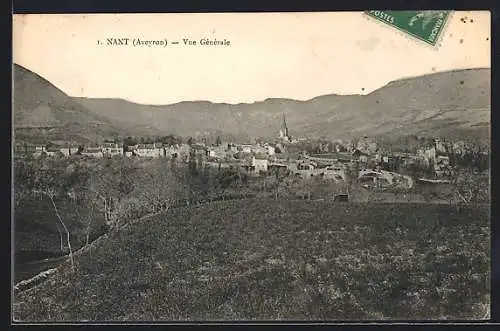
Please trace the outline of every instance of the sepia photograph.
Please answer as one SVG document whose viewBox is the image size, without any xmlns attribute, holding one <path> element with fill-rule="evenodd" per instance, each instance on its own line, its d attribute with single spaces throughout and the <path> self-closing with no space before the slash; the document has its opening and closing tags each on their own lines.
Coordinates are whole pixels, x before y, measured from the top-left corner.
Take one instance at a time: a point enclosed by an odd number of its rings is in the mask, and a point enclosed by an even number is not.
<svg viewBox="0 0 500 331">
<path fill-rule="evenodd" d="M 74 323 L 108 323 L 233 322 L 484 321 L 490 319 L 491 265 L 490 231 L 491 83 L 491 19 L 489 11 L 398 11 L 369 10 L 346 12 L 109 14 L 13 14 L 12 192 L 11 299 L 12 322 L 21 324 Z"/>
</svg>

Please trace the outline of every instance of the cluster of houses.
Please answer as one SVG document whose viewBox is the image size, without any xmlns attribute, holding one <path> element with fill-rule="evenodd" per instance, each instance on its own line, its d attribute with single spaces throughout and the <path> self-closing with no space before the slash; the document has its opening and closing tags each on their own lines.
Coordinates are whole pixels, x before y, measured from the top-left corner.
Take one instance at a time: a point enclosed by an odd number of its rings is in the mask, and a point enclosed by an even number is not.
<svg viewBox="0 0 500 331">
<path fill-rule="evenodd" d="M 189 145 L 174 145 L 168 146 L 161 144 L 154 143 L 150 144 L 139 144 L 132 146 L 126 146 L 116 143 L 108 142 L 97 146 L 79 146 L 75 144 L 60 146 L 52 145 L 48 146 L 40 145 L 29 145 L 25 144 L 16 146 L 16 154 L 31 155 L 37 157 L 44 155 L 49 156 L 61 156 L 80 155 L 99 158 L 118 156 L 122 156 L 133 157 L 131 156 L 159 158 L 160 157 L 176 157 L 179 155 L 189 153 Z"/>
<path fill-rule="evenodd" d="M 382 150 L 374 138 L 363 137 L 352 142 L 336 141 L 333 146 L 321 146 L 319 154 L 304 153 L 287 153 L 287 147 L 303 139 L 294 139 L 290 136 L 284 115 L 277 139 L 272 143 L 236 144 L 231 143 L 208 146 L 201 143 L 168 145 L 159 143 L 141 144 L 126 146 L 112 142 L 107 142 L 98 146 L 78 146 L 74 145 L 54 146 L 40 146 L 26 145 L 16 146 L 16 153 L 38 156 L 44 155 L 51 156 L 57 155 L 61 156 L 80 155 L 97 158 L 118 156 L 131 157 L 177 159 L 186 162 L 192 159 L 209 167 L 245 169 L 248 173 L 259 175 L 275 170 L 284 170 L 289 174 L 303 178 L 319 177 L 340 182 L 347 182 L 347 169 L 358 169 L 358 180 L 366 185 L 399 186 L 410 187 L 414 184 L 410 177 L 396 173 L 397 165 L 391 169 L 391 165 L 397 164 L 405 166 L 417 165 L 433 170 L 437 177 L 450 175 L 450 153 L 458 154 L 467 153 L 467 146 L 459 142 L 451 144 L 437 138 L 431 143 L 422 147 L 415 153 L 400 153 Z"/>
</svg>

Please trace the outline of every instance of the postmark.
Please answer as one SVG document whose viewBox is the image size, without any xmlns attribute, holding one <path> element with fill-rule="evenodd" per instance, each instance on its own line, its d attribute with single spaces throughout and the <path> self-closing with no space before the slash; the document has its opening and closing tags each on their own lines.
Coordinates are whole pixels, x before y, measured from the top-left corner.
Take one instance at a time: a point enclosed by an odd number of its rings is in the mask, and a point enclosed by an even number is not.
<svg viewBox="0 0 500 331">
<path fill-rule="evenodd" d="M 427 44 L 433 46 L 437 46 L 439 40 L 443 33 L 443 31 L 450 16 L 450 11 L 429 10 L 425 11 L 392 11 L 370 10 L 363 12 L 368 16 L 395 28 L 410 36 Z"/>
</svg>

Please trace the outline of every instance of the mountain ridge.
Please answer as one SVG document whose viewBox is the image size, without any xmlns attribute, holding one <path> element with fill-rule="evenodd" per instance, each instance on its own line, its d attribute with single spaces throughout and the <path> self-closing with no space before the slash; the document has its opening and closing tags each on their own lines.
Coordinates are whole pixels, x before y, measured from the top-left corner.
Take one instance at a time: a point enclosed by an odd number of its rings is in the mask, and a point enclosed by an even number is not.
<svg viewBox="0 0 500 331">
<path fill-rule="evenodd" d="M 16 117 L 22 117 L 26 110 L 22 106 L 29 103 L 32 113 L 53 115 L 54 111 L 69 103 L 69 109 L 78 112 L 88 123 L 101 123 L 101 135 L 117 134 L 144 135 L 178 134 L 184 136 L 197 136 L 218 132 L 245 139 L 250 138 L 276 136 L 281 116 L 285 114 L 292 135 L 313 137 L 346 138 L 358 135 L 396 135 L 400 134 L 447 135 L 470 135 L 485 138 L 489 137 L 491 82 L 491 68 L 479 68 L 439 72 L 392 81 L 380 88 L 367 94 L 340 95 L 336 94 L 321 95 L 308 100 L 297 100 L 286 98 L 270 98 L 260 101 L 234 104 L 213 102 L 205 100 L 195 101 L 184 101 L 163 105 L 147 105 L 116 98 L 100 98 L 70 97 L 52 85 L 58 92 L 46 91 L 47 84 L 37 84 L 37 79 L 17 77 L 26 84 L 30 83 L 33 87 L 15 93 L 20 101 L 15 100 Z M 34 89 L 43 100 L 48 95 L 59 101 L 54 104 L 49 102 L 42 103 L 45 108 L 38 109 L 28 102 L 33 96 L 22 95 Z M 38 75 L 33 74 L 46 82 L 50 83 Z"/>
<path fill-rule="evenodd" d="M 86 142 L 100 136 L 118 134 L 122 129 L 116 127 L 106 118 L 92 112 L 84 107 L 72 97 L 68 95 L 41 76 L 19 65 L 14 65 L 13 99 L 14 137 L 21 140 L 72 140 L 82 142 Z"/>
</svg>

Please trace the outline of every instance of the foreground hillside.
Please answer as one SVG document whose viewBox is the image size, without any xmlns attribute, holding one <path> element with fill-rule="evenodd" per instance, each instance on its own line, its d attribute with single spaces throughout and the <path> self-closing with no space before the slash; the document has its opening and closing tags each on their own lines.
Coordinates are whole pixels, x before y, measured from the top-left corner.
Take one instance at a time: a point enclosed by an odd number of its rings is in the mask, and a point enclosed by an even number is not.
<svg viewBox="0 0 500 331">
<path fill-rule="evenodd" d="M 404 319 L 479 319 L 488 317 L 490 265 L 489 212 L 487 208 L 476 210 L 437 205 L 342 204 L 327 202 L 242 200 L 216 203 L 188 208 L 179 208 L 130 226 L 108 237 L 77 257 L 77 271 L 71 275 L 68 263 L 64 265 L 48 280 L 37 287 L 15 295 L 14 319 L 24 321 L 119 320 L 258 320 Z"/>
<path fill-rule="evenodd" d="M 132 129 L 133 124 L 176 134 L 193 136 L 210 132 L 222 131 L 234 135 L 244 135 L 252 137 L 276 136 L 282 113 L 286 114 L 288 124 L 292 135 L 317 137 L 324 136 L 332 138 L 350 138 L 361 135 L 397 135 L 414 134 L 427 136 L 438 135 L 464 138 L 464 136 L 489 140 L 491 97 L 491 69 L 472 69 L 436 73 L 423 76 L 397 80 L 367 95 L 325 95 L 306 101 L 273 98 L 258 102 L 236 105 L 203 101 L 188 101 L 170 105 L 156 106 L 135 104 L 124 100 L 79 98 L 80 103 L 96 114 L 116 121 L 120 125 Z"/>
</svg>

